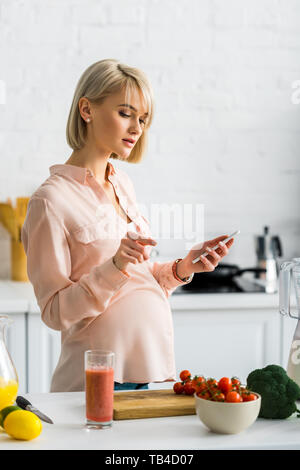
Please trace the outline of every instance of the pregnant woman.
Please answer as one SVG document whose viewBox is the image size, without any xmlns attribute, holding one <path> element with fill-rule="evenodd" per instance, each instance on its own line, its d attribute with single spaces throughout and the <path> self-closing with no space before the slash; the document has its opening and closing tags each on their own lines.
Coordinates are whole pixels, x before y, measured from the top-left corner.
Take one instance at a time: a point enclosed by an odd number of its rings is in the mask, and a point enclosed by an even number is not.
<svg viewBox="0 0 300 470">
<path fill-rule="evenodd" d="M 26 219 L 22 231 L 22 239 L 27 256 L 27 269 L 41 312 L 43 322 L 50 328 L 61 332 L 61 354 L 52 378 L 51 392 L 84 391 L 84 351 L 91 349 L 112 350 L 115 354 L 115 389 L 147 388 L 150 382 L 176 381 L 173 344 L 173 322 L 168 298 L 178 286 L 191 281 L 194 272 L 212 271 L 227 253 L 234 240 L 222 244 L 225 235 L 205 242 L 201 248 L 190 251 L 184 259 L 171 260 L 165 263 L 151 262 L 149 256 L 151 248 L 157 242 L 152 238 L 148 220 L 139 211 L 133 184 L 126 172 L 113 166 L 109 159 L 117 159 L 131 163 L 141 162 L 146 146 L 147 133 L 153 117 L 153 92 L 144 72 L 111 59 L 97 61 L 85 70 L 76 87 L 67 123 L 67 141 L 73 151 L 65 164 L 56 164 L 50 167 L 50 175 L 36 190 L 29 201 Z M 193 265 L 192 260 L 216 244 L 220 246 Z"/>
</svg>

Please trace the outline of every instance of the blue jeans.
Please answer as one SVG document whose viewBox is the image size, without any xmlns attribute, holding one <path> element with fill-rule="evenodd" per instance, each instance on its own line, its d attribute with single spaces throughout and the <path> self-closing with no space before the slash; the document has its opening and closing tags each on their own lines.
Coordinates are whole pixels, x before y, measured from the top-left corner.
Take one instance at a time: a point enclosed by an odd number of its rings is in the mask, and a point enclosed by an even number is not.
<svg viewBox="0 0 300 470">
<path fill-rule="evenodd" d="M 148 389 L 148 383 L 141 384 L 133 383 L 123 383 L 123 384 L 116 382 L 114 382 L 114 390 L 127 390 L 144 389 Z"/>
</svg>

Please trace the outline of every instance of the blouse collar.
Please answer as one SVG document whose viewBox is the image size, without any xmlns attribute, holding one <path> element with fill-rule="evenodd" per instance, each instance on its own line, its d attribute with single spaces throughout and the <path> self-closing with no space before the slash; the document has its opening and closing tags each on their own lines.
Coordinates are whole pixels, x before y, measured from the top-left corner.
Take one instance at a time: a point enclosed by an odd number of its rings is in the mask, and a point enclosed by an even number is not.
<svg viewBox="0 0 300 470">
<path fill-rule="evenodd" d="M 86 181 L 86 177 L 88 174 L 93 176 L 93 172 L 86 168 L 73 165 L 69 164 L 55 164 L 57 165 L 52 165 L 49 169 L 51 175 L 57 174 L 60 175 L 68 176 L 78 181 L 84 185 Z M 115 174 L 116 172 L 111 162 L 108 162 L 108 177 Z"/>
</svg>

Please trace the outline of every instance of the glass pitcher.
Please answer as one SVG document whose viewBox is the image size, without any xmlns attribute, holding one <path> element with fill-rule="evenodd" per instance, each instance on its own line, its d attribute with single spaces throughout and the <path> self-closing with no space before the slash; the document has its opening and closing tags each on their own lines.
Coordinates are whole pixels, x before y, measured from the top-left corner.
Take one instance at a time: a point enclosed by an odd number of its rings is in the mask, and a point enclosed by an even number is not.
<svg viewBox="0 0 300 470">
<path fill-rule="evenodd" d="M 18 378 L 16 370 L 10 355 L 6 347 L 5 342 L 5 335 L 6 327 L 10 325 L 14 321 L 6 315 L 0 315 L 0 410 L 8 406 L 12 405 L 15 401 L 17 395 L 18 389 Z"/>
<path fill-rule="evenodd" d="M 300 258 L 293 258 L 293 260 L 288 262 L 283 263 L 280 267 L 279 280 L 279 310 L 282 315 L 288 315 L 293 318 L 300 319 Z M 291 277 L 293 277 L 296 302 L 297 308 L 295 313 L 291 314 L 290 303 L 290 295 Z"/>
</svg>

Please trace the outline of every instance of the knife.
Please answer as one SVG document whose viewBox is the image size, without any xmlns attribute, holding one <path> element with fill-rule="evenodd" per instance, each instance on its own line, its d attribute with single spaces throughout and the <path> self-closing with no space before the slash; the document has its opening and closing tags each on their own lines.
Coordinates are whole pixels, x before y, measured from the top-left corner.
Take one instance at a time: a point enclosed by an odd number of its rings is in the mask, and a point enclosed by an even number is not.
<svg viewBox="0 0 300 470">
<path fill-rule="evenodd" d="M 21 396 L 17 396 L 16 401 L 17 405 L 21 408 L 25 410 L 31 411 L 33 413 L 37 416 L 42 420 L 48 423 L 53 424 L 53 421 L 47 416 L 40 411 L 31 404 L 28 400 Z"/>
</svg>

